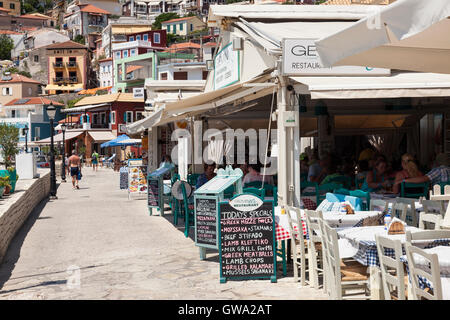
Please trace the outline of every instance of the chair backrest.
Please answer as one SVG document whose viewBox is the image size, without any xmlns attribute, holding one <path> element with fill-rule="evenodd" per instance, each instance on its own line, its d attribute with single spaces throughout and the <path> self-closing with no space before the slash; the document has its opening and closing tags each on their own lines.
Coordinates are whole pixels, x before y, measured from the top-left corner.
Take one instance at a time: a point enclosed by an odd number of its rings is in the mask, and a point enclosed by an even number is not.
<svg viewBox="0 0 450 320">
<path fill-rule="evenodd" d="M 188 213 L 189 208 L 188 204 L 188 200 L 186 190 L 184 183 L 181 183 L 181 187 L 183 198 L 183 205 L 186 216 Z"/>
<path fill-rule="evenodd" d="M 347 195 L 350 195 L 350 190 L 344 188 L 340 188 L 335 190 L 332 192 L 335 194 Z"/>
<path fill-rule="evenodd" d="M 392 300 L 391 294 L 395 291 L 397 292 L 396 297 L 399 300 L 405 300 L 405 288 L 403 262 L 399 259 L 402 255 L 402 245 L 400 240 L 393 240 L 382 236 L 376 235 L 376 243 L 381 272 L 383 288 L 385 293 L 385 300 Z M 394 258 L 393 258 L 385 253 L 394 251 Z M 395 274 L 391 273 L 394 269 Z"/>
<path fill-rule="evenodd" d="M 406 206 L 406 209 L 404 215 L 405 219 L 401 219 L 409 225 L 416 226 L 418 225 L 418 219 L 416 214 L 415 203 L 418 199 L 396 197 L 393 201 L 393 209 L 395 204 L 396 205 L 397 210 L 403 210 L 401 206 L 400 205 L 402 204 Z M 412 216 L 407 215 L 408 211 L 408 207 L 411 215 Z"/>
<path fill-rule="evenodd" d="M 412 232 L 408 230 L 406 232 L 406 242 L 411 243 L 413 243 L 413 241 L 430 240 L 437 239 L 450 239 L 450 230 L 428 230 L 413 232 Z"/>
<path fill-rule="evenodd" d="M 323 253 L 325 261 L 326 259 L 327 279 L 327 287 L 326 289 L 331 298 L 338 300 L 342 299 L 342 288 L 341 281 L 340 258 L 339 251 L 337 234 L 336 230 L 330 227 L 327 222 L 323 219 L 319 219 L 319 224 L 322 241 Z"/>
<path fill-rule="evenodd" d="M 327 183 L 325 184 L 317 186 L 319 187 L 315 190 L 318 190 L 318 196 L 317 194 L 318 199 L 317 204 L 319 204 L 319 202 L 325 199 L 325 194 L 329 192 L 331 193 L 332 192 L 337 189 L 339 189 L 343 187 L 341 184 L 333 183 Z"/>
<path fill-rule="evenodd" d="M 378 211 L 376 210 L 386 211 L 389 203 L 383 200 L 379 199 L 373 199 L 370 201 L 370 205 L 369 210 L 372 211 Z"/>
<path fill-rule="evenodd" d="M 253 181 L 251 182 L 245 183 L 244 188 L 261 188 L 263 183 L 261 182 L 263 181 Z"/>
<path fill-rule="evenodd" d="M 353 207 L 355 211 L 361 211 L 362 209 L 362 201 L 360 198 L 352 196 L 334 193 L 327 193 L 325 197 L 325 199 L 329 201 L 330 202 L 342 202 L 346 201 L 350 203 Z"/>
<path fill-rule="evenodd" d="M 431 200 L 427 200 L 421 197 L 420 202 L 423 207 L 423 212 L 428 213 L 440 213 L 443 218 L 444 216 L 446 211 L 444 201 Z"/>
<path fill-rule="evenodd" d="M 198 178 L 201 175 L 199 174 L 189 174 L 187 178 L 188 183 L 192 186 L 195 186 L 197 182 Z"/>
<path fill-rule="evenodd" d="M 406 222 L 407 209 L 407 204 L 399 202 L 393 202 L 392 205 L 392 218 L 395 217 L 397 217 L 404 222 Z"/>
<path fill-rule="evenodd" d="M 324 218 L 323 217 L 322 211 L 306 210 L 305 209 L 306 223 L 307 231 L 311 242 L 316 243 L 322 242 L 322 239 L 320 235 L 320 231 L 319 220 Z"/>
<path fill-rule="evenodd" d="M 285 209 L 287 214 L 289 224 L 288 224 L 290 235 L 291 233 L 292 244 L 295 248 L 295 250 L 297 246 L 297 242 L 294 240 L 299 240 L 299 244 L 300 248 L 302 254 L 305 254 L 305 247 L 303 235 L 303 229 L 301 217 L 301 212 L 299 208 L 287 206 Z M 295 217 L 293 216 L 292 211 L 296 212 L 295 213 Z"/>
<path fill-rule="evenodd" d="M 351 177 L 347 176 L 337 176 L 333 178 L 330 178 L 330 183 L 335 183 L 340 184 L 345 188 L 351 188 L 352 186 L 352 181 Z"/>
<path fill-rule="evenodd" d="M 422 196 L 424 197 L 428 197 L 428 191 L 430 186 L 430 182 L 418 183 L 412 183 L 402 182 L 401 185 L 401 197 L 408 198 L 417 198 L 417 199 Z M 410 190 L 413 189 L 415 190 Z"/>
<path fill-rule="evenodd" d="M 450 181 L 445 181 L 447 182 L 441 182 L 439 183 L 441 190 L 441 194 L 446 194 L 450 193 Z"/>
<path fill-rule="evenodd" d="M 362 210 L 367 211 L 365 210 L 369 210 L 370 206 L 370 200 L 371 202 L 370 196 L 370 192 L 366 192 L 362 190 L 351 190 L 350 192 L 350 196 L 352 196 L 360 198 L 362 201 Z"/>
<path fill-rule="evenodd" d="M 442 300 L 443 298 L 441 281 L 440 276 L 439 263 L 437 254 L 430 254 L 410 243 L 406 243 L 405 248 L 408 262 L 408 266 L 412 285 L 413 300 L 420 300 L 424 299 L 429 300 Z M 419 275 L 422 279 L 425 279 L 432 283 L 432 292 L 422 289 L 419 283 Z M 419 266 L 419 261 L 424 260 L 428 262 L 424 265 L 428 265 L 428 273 L 424 268 Z"/>
<path fill-rule="evenodd" d="M 251 188 L 244 188 L 243 191 L 244 193 L 248 193 L 253 194 L 262 198 L 266 197 L 265 196 L 265 189 Z"/>
<path fill-rule="evenodd" d="M 429 229 L 439 230 L 441 226 L 442 220 L 443 220 L 441 215 L 439 214 L 421 212 L 420 214 L 419 221 L 419 228 L 424 230 Z M 429 228 L 429 223 L 435 224 L 433 228 Z"/>
</svg>

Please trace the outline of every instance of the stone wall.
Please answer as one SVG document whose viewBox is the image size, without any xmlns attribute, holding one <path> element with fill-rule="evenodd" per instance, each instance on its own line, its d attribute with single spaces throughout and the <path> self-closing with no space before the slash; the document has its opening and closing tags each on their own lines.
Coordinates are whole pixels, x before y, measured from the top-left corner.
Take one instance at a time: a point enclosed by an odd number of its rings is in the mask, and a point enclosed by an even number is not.
<svg viewBox="0 0 450 320">
<path fill-rule="evenodd" d="M 26 180 L 18 180 L 16 187 L 16 192 L 7 197 L 3 197 L 0 201 L 0 263 L 1 263 L 7 251 L 9 244 L 35 207 L 44 199 L 49 196 L 50 190 L 50 172 L 48 171 L 41 173 L 40 179 Z"/>
</svg>

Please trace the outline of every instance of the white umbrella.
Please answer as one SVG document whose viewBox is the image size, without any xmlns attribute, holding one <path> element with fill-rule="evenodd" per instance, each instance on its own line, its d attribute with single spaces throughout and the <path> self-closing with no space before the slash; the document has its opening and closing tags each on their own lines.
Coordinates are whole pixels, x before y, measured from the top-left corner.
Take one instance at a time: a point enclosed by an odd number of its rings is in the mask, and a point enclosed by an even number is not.
<svg viewBox="0 0 450 320">
<path fill-rule="evenodd" d="M 351 65 L 439 73 L 450 73 L 450 37 L 450 0 L 400 0 L 382 9 L 377 13 L 361 20 L 338 32 L 316 41 L 317 51 L 324 67 L 343 65 Z"/>
</svg>

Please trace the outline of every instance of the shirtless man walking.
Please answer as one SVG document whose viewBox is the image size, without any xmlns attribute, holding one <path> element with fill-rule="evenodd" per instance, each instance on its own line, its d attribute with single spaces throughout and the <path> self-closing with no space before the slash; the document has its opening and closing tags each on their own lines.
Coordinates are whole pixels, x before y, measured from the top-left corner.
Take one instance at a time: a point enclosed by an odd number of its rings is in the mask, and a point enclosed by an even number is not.
<svg viewBox="0 0 450 320">
<path fill-rule="evenodd" d="M 72 179 L 73 188 L 79 189 L 78 182 L 77 176 L 81 169 L 81 164 L 80 157 L 76 154 L 76 150 L 73 150 L 71 155 L 68 160 L 68 162 Z"/>
</svg>

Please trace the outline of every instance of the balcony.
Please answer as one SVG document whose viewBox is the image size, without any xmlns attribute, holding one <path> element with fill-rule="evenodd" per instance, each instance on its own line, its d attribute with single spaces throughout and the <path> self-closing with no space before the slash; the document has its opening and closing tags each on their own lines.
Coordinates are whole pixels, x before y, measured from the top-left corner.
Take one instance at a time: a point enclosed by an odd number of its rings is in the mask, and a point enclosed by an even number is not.
<svg viewBox="0 0 450 320">
<path fill-rule="evenodd" d="M 133 48 L 145 48 L 149 49 L 152 48 L 152 45 L 150 41 L 136 40 L 135 41 L 131 41 L 120 43 L 113 43 L 112 46 L 112 50 L 114 51 L 119 50 L 123 50 Z"/>
<path fill-rule="evenodd" d="M 66 63 L 67 68 L 76 68 L 77 66 L 77 62 L 75 61 L 70 61 Z"/>
<path fill-rule="evenodd" d="M 74 84 L 78 83 L 78 78 L 76 77 L 71 77 L 67 78 L 63 77 L 56 77 L 54 78 L 53 79 L 53 83 L 56 84 Z"/>
<path fill-rule="evenodd" d="M 61 61 L 57 61 L 59 62 L 54 62 L 53 65 L 55 69 L 65 68 L 64 67 L 64 63 Z"/>
</svg>

